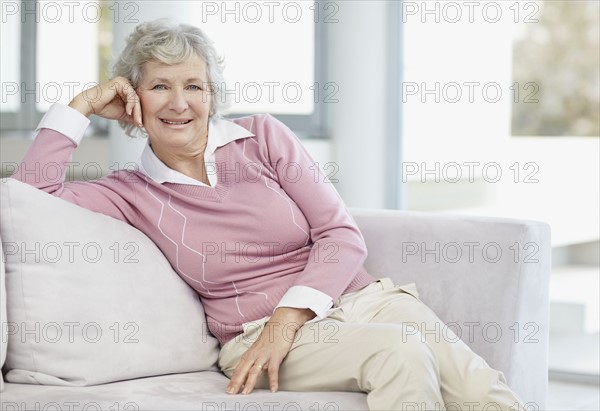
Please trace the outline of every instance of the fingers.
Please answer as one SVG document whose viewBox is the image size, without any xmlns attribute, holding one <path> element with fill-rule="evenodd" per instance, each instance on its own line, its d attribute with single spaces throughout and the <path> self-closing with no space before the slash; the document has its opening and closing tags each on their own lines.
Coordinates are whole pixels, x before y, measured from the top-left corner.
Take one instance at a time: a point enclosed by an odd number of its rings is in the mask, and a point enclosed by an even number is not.
<svg viewBox="0 0 600 411">
<path fill-rule="evenodd" d="M 134 106 L 133 115 L 134 113 L 133 119 L 134 117 L 137 126 L 141 128 L 142 126 L 143 128 L 142 115 L 142 111 L 140 101 L 136 94 L 137 101 L 136 102 Z"/>
<path fill-rule="evenodd" d="M 258 380 L 263 371 L 266 367 L 262 362 L 258 361 L 250 368 L 242 393 L 243 394 L 247 394 L 251 393 L 255 386 Z"/>
<path fill-rule="evenodd" d="M 123 121 L 142 127 L 142 112 L 140 99 L 135 90 L 128 80 L 123 77 L 117 77 L 107 82 L 82 92 L 83 99 L 87 102 L 88 109 L 86 115 L 93 114 L 109 119 L 113 119 Z"/>
<path fill-rule="evenodd" d="M 129 110 L 127 113 L 130 115 L 135 125 L 142 128 L 142 113 L 140 101 L 139 97 L 130 83 L 127 80 L 124 86 L 124 91 L 126 99 L 126 103 Z"/>
<path fill-rule="evenodd" d="M 249 394 L 254 388 L 261 374 L 267 367 L 268 359 L 262 360 L 255 359 L 249 360 L 242 358 L 236 368 L 227 387 L 226 392 L 232 394 L 238 394 L 242 389 L 242 394 Z"/>
<path fill-rule="evenodd" d="M 243 356 L 240 361 L 236 367 L 233 374 L 227 387 L 226 392 L 232 394 L 237 394 L 245 383 L 249 370 L 251 366 L 251 362 L 245 360 Z"/>
<path fill-rule="evenodd" d="M 142 113 L 140 100 L 135 90 L 128 80 L 122 77 L 118 77 L 114 79 L 115 90 L 117 94 L 125 104 L 125 112 L 129 117 L 129 121 L 139 127 L 143 127 L 142 118 Z"/>
<path fill-rule="evenodd" d="M 133 101 L 131 100 L 126 102 L 125 106 L 125 110 L 128 117 L 124 120 L 131 123 L 141 128 L 143 126 L 142 119 L 142 114 L 141 105 L 138 98 L 138 101 Z"/>
<path fill-rule="evenodd" d="M 292 341 L 285 338 L 273 338 L 273 333 L 263 330 L 260 335 L 259 339 L 253 343 L 251 347 L 242 355 L 239 362 L 235 368 L 230 381 L 225 392 L 232 394 L 238 394 L 241 389 L 243 394 L 250 394 L 255 387 L 262 373 L 266 370 L 268 373 L 269 386 L 272 392 L 278 391 L 279 369 L 284 359 L 290 350 L 292 345 Z"/>
<path fill-rule="evenodd" d="M 232 394 L 238 394 L 241 388 L 243 394 L 248 394 L 252 392 L 255 387 L 259 377 L 264 371 L 268 372 L 269 383 L 270 391 L 275 393 L 278 389 L 279 369 L 279 363 L 272 358 L 271 361 L 267 360 L 264 363 L 258 359 L 251 364 L 251 361 L 240 361 L 240 363 L 236 369 L 227 388 L 226 392 Z"/>
<path fill-rule="evenodd" d="M 279 370 L 279 364 L 276 362 L 271 362 L 273 363 L 269 365 L 268 369 L 269 383 L 270 391 L 275 393 L 278 389 L 278 384 L 279 378 L 278 374 Z"/>
</svg>

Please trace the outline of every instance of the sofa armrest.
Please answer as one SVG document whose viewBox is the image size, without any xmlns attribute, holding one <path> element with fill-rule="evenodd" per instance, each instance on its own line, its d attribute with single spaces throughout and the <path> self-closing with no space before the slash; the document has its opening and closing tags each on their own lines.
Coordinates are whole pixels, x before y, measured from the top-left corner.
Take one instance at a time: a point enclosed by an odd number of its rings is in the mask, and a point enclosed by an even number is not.
<svg viewBox="0 0 600 411">
<path fill-rule="evenodd" d="M 542 222 L 501 218 L 466 216 L 441 213 L 387 210 L 350 209 L 366 241 L 368 252 L 365 267 L 375 277 L 391 277 L 398 285 L 415 282 L 421 298 L 457 335 L 494 368 L 503 372 L 511 388 L 532 408 L 545 409 L 547 386 L 548 319 L 549 309 L 548 291 L 551 262 L 550 227 Z"/>
</svg>

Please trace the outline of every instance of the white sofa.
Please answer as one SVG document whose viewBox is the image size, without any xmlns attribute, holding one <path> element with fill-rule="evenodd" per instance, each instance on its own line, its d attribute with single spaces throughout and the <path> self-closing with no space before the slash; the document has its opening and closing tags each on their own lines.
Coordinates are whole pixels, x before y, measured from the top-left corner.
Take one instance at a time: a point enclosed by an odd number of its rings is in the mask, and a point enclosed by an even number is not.
<svg viewBox="0 0 600 411">
<path fill-rule="evenodd" d="M 5 382 L 0 397 L 1 410 L 277 410 L 366 410 L 365 394 L 345 392 L 276 392 L 257 390 L 248 396 L 225 394 L 227 379 L 215 366 L 218 350 L 215 340 L 206 330 L 202 306 L 194 292 L 176 275 L 153 243 L 137 230 L 117 220 L 85 210 L 8 178 L 1 183 L 2 286 L 5 273 L 7 298 L 2 293 L 2 363 Z M 493 367 L 502 371 L 511 387 L 533 409 L 544 409 L 547 389 L 548 287 L 551 259 L 549 225 L 540 222 L 434 213 L 351 209 L 352 214 L 361 229 L 369 251 L 366 267 L 375 276 L 390 277 L 399 284 L 416 283 L 422 300 L 454 331 Z M 433 330 L 444 339 L 444 330 Z"/>
</svg>

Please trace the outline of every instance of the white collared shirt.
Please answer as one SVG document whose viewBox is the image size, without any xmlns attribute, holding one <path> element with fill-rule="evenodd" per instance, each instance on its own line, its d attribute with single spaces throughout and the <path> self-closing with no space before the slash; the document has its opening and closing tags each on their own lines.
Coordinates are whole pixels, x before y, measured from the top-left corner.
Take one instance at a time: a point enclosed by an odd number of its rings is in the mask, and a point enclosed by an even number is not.
<svg viewBox="0 0 600 411">
<path fill-rule="evenodd" d="M 208 139 L 204 154 L 204 160 L 206 167 L 208 177 L 211 187 L 215 187 L 217 183 L 217 177 L 215 161 L 216 153 L 217 148 L 221 147 L 235 140 L 248 137 L 253 137 L 254 134 L 242 127 L 230 121 L 219 119 L 212 119 L 209 125 Z M 201 186 L 207 186 L 207 184 L 192 178 L 178 171 L 171 169 L 158 158 L 153 151 L 149 139 L 137 163 L 140 171 L 155 181 L 161 184 L 165 182 Z"/>
</svg>

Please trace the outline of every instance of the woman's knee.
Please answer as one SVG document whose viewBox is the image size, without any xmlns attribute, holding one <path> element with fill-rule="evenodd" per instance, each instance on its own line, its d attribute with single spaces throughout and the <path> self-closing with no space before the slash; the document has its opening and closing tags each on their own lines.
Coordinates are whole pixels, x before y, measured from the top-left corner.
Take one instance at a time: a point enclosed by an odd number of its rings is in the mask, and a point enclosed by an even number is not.
<svg viewBox="0 0 600 411">
<path fill-rule="evenodd" d="M 383 328 L 373 335 L 372 342 L 373 349 L 393 364 L 400 365 L 413 368 L 417 370 L 433 367 L 437 368 L 435 356 L 433 352 L 418 329 L 412 325 L 408 324 L 392 324 L 380 327 Z"/>
</svg>

